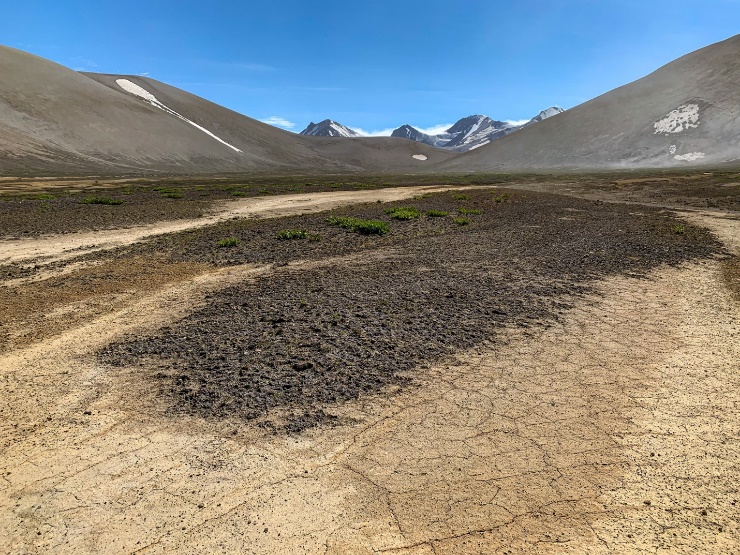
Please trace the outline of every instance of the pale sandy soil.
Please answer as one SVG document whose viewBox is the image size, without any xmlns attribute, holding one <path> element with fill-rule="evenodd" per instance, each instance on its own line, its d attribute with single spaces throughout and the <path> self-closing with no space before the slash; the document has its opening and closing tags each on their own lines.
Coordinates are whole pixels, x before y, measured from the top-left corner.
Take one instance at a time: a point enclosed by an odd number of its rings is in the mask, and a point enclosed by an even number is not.
<svg viewBox="0 0 740 555">
<path fill-rule="evenodd" d="M 242 266 L 205 274 L 155 291 L 133 292 L 120 307 L 0 358 L 0 538 L 1 553 L 429 553 L 737 553 L 740 542 L 740 363 L 740 308 L 720 276 L 720 261 L 711 260 L 678 268 L 657 270 L 647 279 L 613 278 L 601 283 L 598 294 L 577 302 L 561 323 L 548 329 L 511 329 L 504 344 L 463 353 L 415 376 L 418 386 L 348 404 L 335 411 L 355 420 L 337 428 L 317 429 L 299 436 L 270 436 L 250 424 L 169 417 L 133 370 L 114 370 L 98 365 L 91 353 L 127 331 L 151 329 L 188 311 L 208 291 L 273 269 Z M 737 255 L 739 222 L 714 213 L 687 216 L 710 227 Z"/>
</svg>

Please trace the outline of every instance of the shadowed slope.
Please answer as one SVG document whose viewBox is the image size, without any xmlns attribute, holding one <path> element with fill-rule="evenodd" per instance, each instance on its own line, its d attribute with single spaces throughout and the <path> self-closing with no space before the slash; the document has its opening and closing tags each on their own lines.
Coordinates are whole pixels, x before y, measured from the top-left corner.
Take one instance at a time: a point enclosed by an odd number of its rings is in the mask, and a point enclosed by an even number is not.
<svg viewBox="0 0 740 555">
<path fill-rule="evenodd" d="M 682 57 L 639 80 L 614 90 L 581 105 L 441 165 L 440 169 L 452 171 L 485 171 L 509 169 L 668 167 L 679 167 L 690 165 L 733 163 L 740 165 L 740 34 Z"/>
</svg>

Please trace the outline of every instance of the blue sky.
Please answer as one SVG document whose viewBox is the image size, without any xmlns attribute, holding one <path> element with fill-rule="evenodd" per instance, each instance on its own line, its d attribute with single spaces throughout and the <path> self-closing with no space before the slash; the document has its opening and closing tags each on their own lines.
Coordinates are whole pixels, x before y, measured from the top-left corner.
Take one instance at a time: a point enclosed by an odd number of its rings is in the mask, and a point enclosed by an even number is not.
<svg viewBox="0 0 740 555">
<path fill-rule="evenodd" d="M 34 53 L 75 69 L 108 73 L 144 74 L 189 91 L 256 119 L 282 121 L 285 127 L 298 132 L 311 121 L 329 118 L 368 132 L 387 130 L 406 123 L 425 129 L 451 123 L 472 113 L 505 120 L 528 119 L 552 104 L 568 108 L 642 76 L 677 57 L 740 32 L 740 0 L 552 0 L 548 1 L 514 0 L 386 0 L 156 1 L 100 1 L 50 0 L 14 2 L 4 0 L 0 43 Z"/>
</svg>

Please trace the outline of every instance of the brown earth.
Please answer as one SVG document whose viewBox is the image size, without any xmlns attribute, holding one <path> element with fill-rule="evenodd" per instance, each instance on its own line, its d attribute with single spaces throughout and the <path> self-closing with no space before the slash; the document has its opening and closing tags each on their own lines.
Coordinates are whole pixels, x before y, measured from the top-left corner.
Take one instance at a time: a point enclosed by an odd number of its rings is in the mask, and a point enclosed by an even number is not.
<svg viewBox="0 0 740 555">
<path fill-rule="evenodd" d="M 118 265 L 101 257 L 58 272 L 6 283 L 3 297 L 32 321 L 58 322 L 15 343 L 0 358 L 0 394 L 8 403 L 0 409 L 0 551 L 11 553 L 175 552 L 316 553 L 736 553 L 740 534 L 738 512 L 740 310 L 737 298 L 737 259 L 697 258 L 679 265 L 654 267 L 645 274 L 603 276 L 583 293 L 559 299 L 570 307 L 546 325 L 498 328 L 494 339 L 428 361 L 403 373 L 413 386 L 392 386 L 330 407 L 339 425 L 318 427 L 298 435 L 276 434 L 235 416 L 211 418 L 168 410 L 139 366 L 103 366 L 93 354 L 129 334 L 143 338 L 190 315 L 226 288 L 280 278 L 281 268 L 263 264 L 220 265 L 219 260 L 194 263 L 166 258 L 146 280 L 146 260 L 127 257 Z M 696 211 L 682 214 L 690 239 L 694 224 L 710 227 L 736 257 L 740 252 L 737 214 Z M 353 266 L 375 255 L 363 249 L 339 258 L 291 261 L 288 272 L 314 272 L 323 265 Z M 48 261 L 69 258 L 64 240 L 50 239 L 43 254 Z M 75 293 L 50 294 L 53 288 L 65 291 L 65 276 L 73 276 Z M 48 319 L 39 312 L 53 309 L 59 316 Z M 123 243 L 141 239 L 133 231 Z M 90 279 L 87 294 L 78 284 Z M 123 295 L 111 283 L 128 288 Z M 308 209 L 329 208 L 321 202 Z"/>
</svg>

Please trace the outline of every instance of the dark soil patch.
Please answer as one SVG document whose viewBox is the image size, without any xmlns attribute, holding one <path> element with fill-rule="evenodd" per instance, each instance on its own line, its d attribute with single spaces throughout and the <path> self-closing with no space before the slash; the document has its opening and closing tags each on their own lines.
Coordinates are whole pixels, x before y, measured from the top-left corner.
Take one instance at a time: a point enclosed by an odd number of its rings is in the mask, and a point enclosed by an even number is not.
<svg viewBox="0 0 740 555">
<path fill-rule="evenodd" d="M 665 206 L 698 208 L 716 210 L 740 211 L 740 175 L 735 172 L 704 172 L 689 174 L 681 174 L 666 172 L 635 172 L 631 174 L 588 175 L 554 178 L 551 183 L 545 190 L 556 191 L 560 188 L 569 189 L 569 193 L 588 198 L 596 198 L 641 203 L 652 203 Z"/>
<path fill-rule="evenodd" d="M 0 201 L 0 238 L 13 239 L 28 237 L 36 237 L 49 234 L 100 230 L 118 227 L 149 224 L 161 221 L 194 218 L 200 217 L 210 210 L 213 201 L 208 199 L 168 199 L 155 192 L 140 192 L 136 194 L 126 195 L 105 191 L 105 198 L 124 201 L 120 205 L 92 204 L 82 202 L 93 195 L 66 195 L 47 199 L 25 198 L 7 198 Z"/>
<path fill-rule="evenodd" d="M 99 360 L 115 365 L 155 365 L 158 391 L 171 402 L 171 410 L 208 417 L 263 418 L 276 410 L 299 415 L 288 419 L 284 429 L 296 431 L 326 420 L 329 406 L 408 381 L 408 372 L 455 351 L 496 339 L 496 330 L 512 325 L 526 326 L 550 323 L 569 307 L 567 299 L 592 290 L 595 279 L 618 274 L 642 275 L 661 264 L 673 265 L 723 252 L 720 244 L 706 231 L 680 222 L 666 212 L 643 207 L 636 216 L 633 207 L 585 201 L 556 195 L 510 192 L 511 198 L 501 199 L 501 192 L 475 191 L 463 202 L 446 193 L 396 204 L 416 207 L 422 214 L 432 209 L 450 211 L 450 217 L 423 217 L 405 222 L 391 221 L 385 210 L 390 205 L 363 205 L 350 210 L 262 222 L 235 222 L 161 239 L 156 248 L 179 260 L 222 264 L 319 259 L 336 255 L 376 251 L 377 257 L 355 257 L 302 270 L 287 265 L 255 280 L 210 295 L 202 309 L 149 337 L 130 337 L 101 351 Z M 327 216 L 338 214 L 389 221 L 392 231 L 386 236 L 363 236 L 326 224 Z M 297 228 L 322 235 L 319 241 L 280 241 L 276 231 Z M 484 212 L 470 217 L 471 225 L 457 226 L 451 221 L 460 205 Z M 241 240 L 235 249 L 215 249 L 217 239 L 235 235 Z"/>
<path fill-rule="evenodd" d="M 242 183 L 233 180 L 203 182 L 191 180 L 167 180 L 146 184 L 129 184 L 125 186 L 90 188 L 82 192 L 70 193 L 58 192 L 15 195 L 0 197 L 0 238 L 8 239 L 39 236 L 50 234 L 100 230 L 137 225 L 142 225 L 171 220 L 199 218 L 209 212 L 216 201 L 233 200 L 240 198 L 302 193 L 381 188 L 385 185 L 379 182 L 344 181 L 315 183 L 305 181 L 297 182 L 293 181 L 280 182 Z"/>
<path fill-rule="evenodd" d="M 245 197 L 346 190 L 373 189 L 394 186 L 460 184 L 480 185 L 501 184 L 551 191 L 566 190 L 577 196 L 681 206 L 740 211 L 740 175 L 735 171 L 700 172 L 691 174 L 676 172 L 642 170 L 631 172 L 584 174 L 489 174 L 431 175 L 242 176 L 187 178 L 162 178 L 113 183 L 102 182 L 85 186 L 71 182 L 64 186 L 55 186 L 53 181 L 33 188 L 33 193 L 3 193 L 3 188 L 13 184 L 0 184 L 0 238 L 15 238 L 81 231 L 91 231 L 196 217 L 208 212 L 215 201 Z M 84 199 L 95 196 L 107 197 L 124 202 L 117 206 L 83 204 Z"/>
<path fill-rule="evenodd" d="M 666 211 L 629 207 L 579 200 L 557 195 L 499 189 L 467 191 L 461 201 L 456 191 L 422 195 L 405 201 L 356 205 L 327 212 L 267 220 L 234 220 L 177 234 L 170 234 L 124 249 L 135 254 L 167 254 L 175 262 L 198 262 L 224 266 L 248 263 L 264 264 L 269 263 L 284 264 L 299 260 L 312 260 L 376 249 L 406 249 L 410 241 L 439 237 L 461 242 L 461 248 L 474 236 L 484 238 L 501 249 L 500 241 L 526 241 L 538 244 L 524 247 L 525 254 L 535 248 L 554 248 L 560 238 L 584 241 L 584 250 L 588 244 L 603 246 L 590 255 L 618 257 L 650 240 L 651 234 L 659 234 L 665 249 L 690 249 L 694 242 L 708 236 L 703 230 L 685 225 Z M 385 221 L 391 229 L 387 235 L 366 235 L 352 232 L 328 222 L 336 216 Z M 389 212 L 393 207 L 413 207 L 423 214 L 433 210 L 449 212 L 447 217 L 422 217 L 406 221 L 395 220 Z M 278 235 L 286 229 L 303 229 L 317 240 L 282 241 Z M 470 224 L 462 228 L 454 222 L 461 212 L 481 211 L 481 214 L 467 214 Z M 238 244 L 231 248 L 219 248 L 217 244 L 227 238 L 237 238 Z M 617 213 L 621 215 L 622 226 L 612 225 L 607 220 Z M 578 234 L 593 230 L 601 236 L 592 238 L 579 238 Z M 684 234 L 676 234 L 673 230 L 676 225 L 684 226 Z M 453 248 L 449 253 L 451 263 L 457 258 Z"/>
</svg>

